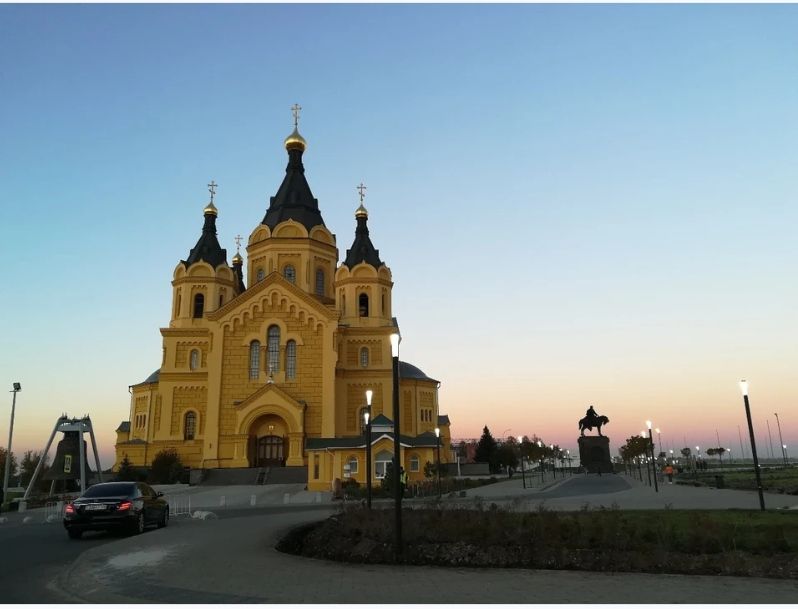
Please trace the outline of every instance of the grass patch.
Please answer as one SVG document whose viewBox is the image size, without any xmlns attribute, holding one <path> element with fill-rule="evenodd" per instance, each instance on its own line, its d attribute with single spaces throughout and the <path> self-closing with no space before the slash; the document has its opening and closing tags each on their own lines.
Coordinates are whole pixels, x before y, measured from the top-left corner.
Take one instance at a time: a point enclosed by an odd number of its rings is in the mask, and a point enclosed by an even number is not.
<svg viewBox="0 0 798 609">
<path fill-rule="evenodd" d="M 798 577 L 798 514 L 741 510 L 713 511 L 696 510 L 628 511 L 609 509 L 560 512 L 544 510 L 526 511 L 500 508 L 495 504 L 480 503 L 469 509 L 433 507 L 403 511 L 404 549 L 402 559 L 405 564 L 482 567 L 508 567 L 697 574 L 720 574 L 792 578 Z M 321 523 L 295 530 L 278 545 L 279 550 L 307 556 L 359 563 L 395 563 L 393 547 L 393 510 L 349 508 Z"/>
<path fill-rule="evenodd" d="M 741 490 L 756 490 L 756 480 L 752 469 L 745 471 L 733 471 L 717 469 L 706 472 L 700 472 L 696 479 L 692 473 L 685 472 L 677 477 L 677 481 L 686 484 L 692 484 L 696 482 L 701 485 L 714 487 L 716 483 L 716 476 L 722 476 L 726 488 Z M 760 474 L 763 490 L 767 492 L 780 493 L 792 495 L 798 495 L 798 468 L 763 468 Z"/>
</svg>

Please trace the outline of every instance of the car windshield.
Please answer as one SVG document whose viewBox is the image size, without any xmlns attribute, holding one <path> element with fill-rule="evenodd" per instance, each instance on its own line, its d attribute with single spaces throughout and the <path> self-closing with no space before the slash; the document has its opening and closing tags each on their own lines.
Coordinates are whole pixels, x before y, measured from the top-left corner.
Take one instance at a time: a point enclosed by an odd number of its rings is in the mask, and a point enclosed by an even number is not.
<svg viewBox="0 0 798 609">
<path fill-rule="evenodd" d="M 135 487 L 129 483 L 107 483 L 105 484 L 99 484 L 91 487 L 81 496 L 90 498 L 93 497 L 105 497 L 126 496 L 130 494 Z"/>
</svg>

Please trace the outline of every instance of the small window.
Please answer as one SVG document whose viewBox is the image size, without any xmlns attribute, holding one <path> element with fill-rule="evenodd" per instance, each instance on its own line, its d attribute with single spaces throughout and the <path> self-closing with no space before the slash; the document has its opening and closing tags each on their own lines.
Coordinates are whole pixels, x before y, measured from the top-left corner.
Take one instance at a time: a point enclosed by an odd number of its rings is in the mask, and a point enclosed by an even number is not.
<svg viewBox="0 0 798 609">
<path fill-rule="evenodd" d="M 350 475 L 354 475 L 358 473 L 358 460 L 356 456 L 351 456 L 348 461 Z"/>
<path fill-rule="evenodd" d="M 390 452 L 382 451 L 375 458 L 375 478 L 379 479 L 383 479 L 386 474 L 388 466 L 392 463 L 393 456 Z"/>
<path fill-rule="evenodd" d="M 362 347 L 360 350 L 360 366 L 363 368 L 367 368 L 369 364 L 369 351 L 367 347 Z"/>
<path fill-rule="evenodd" d="M 386 313 L 386 296 L 385 291 L 383 291 L 382 298 L 382 311 L 383 317 Z"/>
<path fill-rule="evenodd" d="M 361 293 L 359 296 L 359 317 L 369 317 L 369 299 L 367 294 Z"/>
<path fill-rule="evenodd" d="M 413 455 L 410 459 L 410 471 L 413 472 L 418 472 L 419 470 L 419 462 L 420 464 L 419 458 L 417 455 Z"/>
<path fill-rule="evenodd" d="M 284 272 L 283 272 L 285 279 L 292 283 L 296 283 L 296 272 L 293 266 L 289 264 L 284 267 Z"/>
<path fill-rule="evenodd" d="M 293 340 L 288 340 L 286 346 L 286 379 L 295 379 L 296 375 L 296 342 Z"/>
<path fill-rule="evenodd" d="M 184 440 L 192 440 L 195 438 L 196 424 L 196 414 L 192 411 L 188 411 L 185 416 L 184 427 Z"/>
<path fill-rule="evenodd" d="M 325 274 L 323 269 L 316 269 L 316 278 L 315 289 L 316 295 L 321 296 L 325 296 Z"/>
<path fill-rule="evenodd" d="M 256 340 L 250 343 L 249 364 L 249 377 L 251 380 L 259 378 L 260 360 L 260 342 Z"/>
<path fill-rule="evenodd" d="M 219 299 L 219 307 L 220 309 L 223 305 L 224 301 L 224 294 L 220 294 Z"/>
<path fill-rule="evenodd" d="M 267 343 L 267 358 L 268 369 L 270 374 L 279 371 L 279 355 L 280 333 L 280 329 L 277 325 L 273 325 L 268 328 Z"/>
<path fill-rule="evenodd" d="M 200 293 L 195 295 L 194 299 L 193 318 L 202 318 L 204 311 L 204 295 Z"/>
<path fill-rule="evenodd" d="M 176 318 L 180 316 L 181 310 L 181 295 L 179 291 L 178 291 L 174 316 Z"/>
<path fill-rule="evenodd" d="M 265 272 L 263 268 L 258 268 L 256 274 L 256 281 L 259 282 L 263 280 L 265 276 Z"/>
<path fill-rule="evenodd" d="M 197 349 L 193 349 L 190 353 L 190 360 L 189 362 L 190 370 L 194 370 L 198 369 L 199 365 L 199 352 Z"/>
</svg>

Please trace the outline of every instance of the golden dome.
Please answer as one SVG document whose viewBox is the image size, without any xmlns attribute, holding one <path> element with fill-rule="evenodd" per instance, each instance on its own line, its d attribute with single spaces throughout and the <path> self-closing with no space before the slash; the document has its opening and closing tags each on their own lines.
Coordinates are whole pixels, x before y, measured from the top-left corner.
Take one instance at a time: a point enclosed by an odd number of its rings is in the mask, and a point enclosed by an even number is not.
<svg viewBox="0 0 798 609">
<path fill-rule="evenodd" d="M 355 216 L 357 218 L 363 217 L 367 218 L 368 216 L 368 212 L 366 208 L 362 205 L 362 202 L 356 211 Z"/>
<path fill-rule="evenodd" d="M 307 146 L 307 142 L 299 133 L 297 128 L 295 127 L 292 133 L 285 139 L 284 144 L 287 150 L 297 149 L 302 151 L 306 150 Z"/>
<path fill-rule="evenodd" d="M 211 215 L 217 216 L 218 214 L 217 208 L 216 208 L 212 202 L 210 202 L 204 209 L 204 214 L 206 215 L 210 214 Z"/>
<path fill-rule="evenodd" d="M 241 255 L 237 252 L 234 256 L 232 260 L 233 264 L 235 265 L 239 264 L 243 264 L 243 259 Z"/>
</svg>

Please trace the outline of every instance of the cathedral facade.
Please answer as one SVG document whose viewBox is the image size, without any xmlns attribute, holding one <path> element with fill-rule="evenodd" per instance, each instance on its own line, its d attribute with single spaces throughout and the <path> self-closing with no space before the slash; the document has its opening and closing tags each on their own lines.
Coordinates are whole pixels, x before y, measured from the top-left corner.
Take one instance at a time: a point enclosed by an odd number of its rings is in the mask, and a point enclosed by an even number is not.
<svg viewBox="0 0 798 609">
<path fill-rule="evenodd" d="M 115 470 L 126 456 L 133 466 L 148 466 L 157 453 L 166 448 L 176 448 L 184 464 L 193 468 L 305 468 L 309 490 L 329 490 L 334 480 L 351 478 L 366 483 L 366 437 L 363 414 L 368 411 L 371 417 L 372 483 L 379 483 L 393 457 L 392 360 L 390 336 L 400 331 L 392 309 L 393 276 L 371 241 L 362 190 L 352 245 L 340 262 L 335 236 L 326 226 L 304 173 L 303 156 L 307 146 L 296 127 L 284 142 L 289 157 L 285 176 L 264 216 L 248 237 L 245 260 L 238 252 L 228 265 L 226 251 L 218 243 L 213 188 L 199 239 L 185 260 L 180 260 L 173 273 L 171 319 L 164 329 L 161 367 L 143 381 L 131 386 L 130 418 L 118 427 Z M 399 361 L 400 461 L 410 481 L 423 479 L 425 465 L 450 454 L 449 417 L 439 414 L 438 391 L 440 383 L 409 363 Z M 365 395 L 369 389 L 373 395 L 370 410 Z"/>
</svg>

